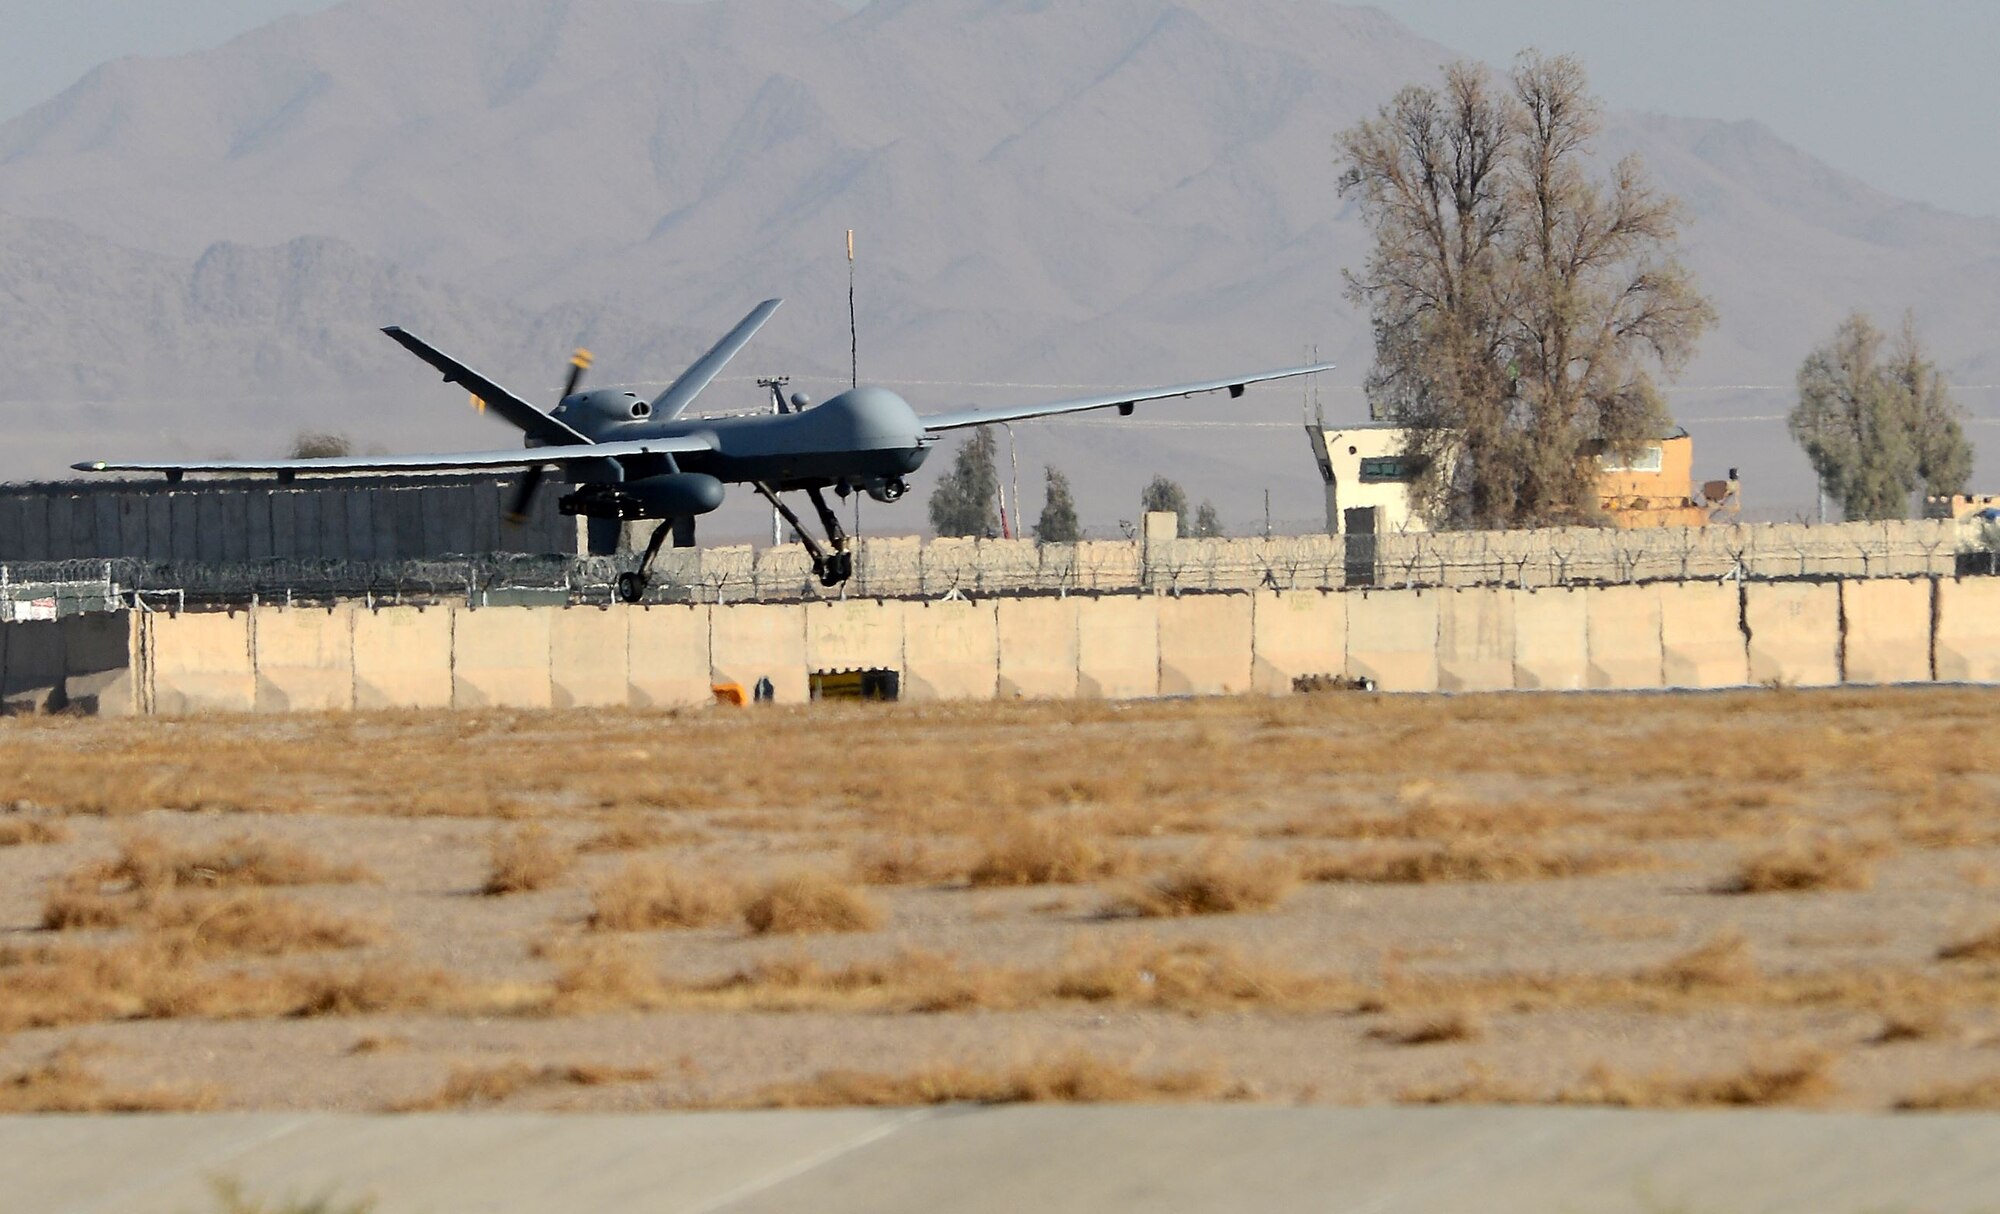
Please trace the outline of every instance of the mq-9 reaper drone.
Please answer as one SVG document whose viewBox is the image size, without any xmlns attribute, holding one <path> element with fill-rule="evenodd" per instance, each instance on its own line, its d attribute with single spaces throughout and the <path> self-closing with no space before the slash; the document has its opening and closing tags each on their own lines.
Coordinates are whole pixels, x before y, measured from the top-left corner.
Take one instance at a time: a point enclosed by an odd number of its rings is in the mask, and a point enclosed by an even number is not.
<svg viewBox="0 0 2000 1214">
<path fill-rule="evenodd" d="M 587 357 L 574 360 L 561 401 L 548 413 L 397 326 L 382 331 L 524 434 L 525 449 L 382 456 L 75 464 L 81 472 L 159 472 L 177 483 L 188 473 L 320 475 L 490 469 L 522 469 L 508 517 L 524 518 L 551 467 L 574 488 L 559 500 L 563 514 L 618 520 L 659 520 L 638 569 L 618 577 L 618 594 L 627 603 L 642 601 L 655 558 L 669 535 L 722 505 L 727 484 L 749 484 L 782 514 L 808 550 L 823 585 L 838 586 L 853 574 L 847 536 L 823 494 L 829 487 L 843 497 L 860 491 L 885 504 L 899 501 L 940 435 L 951 430 L 1115 407 L 1129 416 L 1137 403 L 1225 390 L 1239 398 L 1248 385 L 1331 369 L 1323 364 L 1047 403 L 919 415 L 896 392 L 861 385 L 814 406 L 803 397 L 779 398 L 780 413 L 689 418 L 684 411 L 777 310 L 781 300 L 764 301 L 652 402 L 624 389 L 580 390 Z M 825 544 L 815 540 L 781 496 L 804 491 L 825 530 Z"/>
</svg>

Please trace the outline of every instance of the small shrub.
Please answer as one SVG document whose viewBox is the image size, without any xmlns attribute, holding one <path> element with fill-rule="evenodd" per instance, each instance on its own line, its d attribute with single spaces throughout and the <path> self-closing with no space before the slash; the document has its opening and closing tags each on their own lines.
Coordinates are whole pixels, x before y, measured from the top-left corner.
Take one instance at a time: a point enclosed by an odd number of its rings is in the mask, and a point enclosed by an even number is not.
<svg viewBox="0 0 2000 1214">
<path fill-rule="evenodd" d="M 1160 875 L 1147 884 L 1114 899 L 1106 908 L 1106 914 L 1145 917 L 1176 917 L 1227 914 L 1268 910 L 1285 901 L 1297 883 L 1296 869 L 1289 862 L 1275 858 L 1246 856 L 1238 846 L 1219 844 L 1206 849 L 1196 861 Z"/>
<path fill-rule="evenodd" d="M 127 1090 L 111 1089 L 84 1067 L 80 1054 L 64 1048 L 37 1066 L 0 1078 L 0 1114 L 65 1113 L 122 1113 L 198 1111 L 212 1106 L 214 1099 L 212 1092 L 155 1088 Z"/>
<path fill-rule="evenodd" d="M 1837 1090 L 1831 1076 L 1832 1058 L 1820 1050 L 1804 1050 L 1778 1062 L 1753 1062 L 1736 1072 L 1686 1079 L 1655 1075 L 1633 1076 L 1600 1064 L 1588 1071 L 1581 1084 L 1561 1093 L 1560 1103 L 1639 1108 L 1720 1107 L 1758 1107 L 1818 1103 Z"/>
<path fill-rule="evenodd" d="M 2000 927 L 1994 927 L 1983 932 L 1946 945 L 1939 949 L 1937 955 L 1940 960 L 1951 961 L 2000 961 Z"/>
<path fill-rule="evenodd" d="M 965 878 L 969 868 L 968 859 L 959 848 L 942 846 L 920 837 L 901 836 L 870 843 L 851 854 L 850 868 L 854 881 L 873 886 L 908 886 L 941 884 Z"/>
<path fill-rule="evenodd" d="M 647 1081 L 657 1077 L 657 1072 L 647 1068 L 621 1068 L 573 1064 L 536 1067 L 522 1062 L 512 1062 L 496 1067 L 455 1069 L 441 1088 L 431 1095 L 389 1106 L 391 1112 L 439 1111 L 478 1105 L 495 1105 L 522 1091 L 532 1088 L 572 1086 L 601 1086 L 614 1083 Z"/>
<path fill-rule="evenodd" d="M 61 824 L 36 818 L 9 817 L 0 819 L 0 848 L 28 845 L 56 844 L 68 841 L 69 833 Z"/>
<path fill-rule="evenodd" d="M 776 878 L 748 898 L 743 905 L 744 920 L 751 930 L 758 935 L 872 931 L 880 927 L 885 917 L 880 907 L 862 891 L 817 871 L 805 870 Z"/>
<path fill-rule="evenodd" d="M 1866 890 L 1872 885 L 1874 849 L 1849 842 L 1821 839 L 1806 845 L 1792 844 L 1744 859 L 1736 873 L 1714 887 L 1717 893 L 1737 895 L 1790 892 Z"/>
<path fill-rule="evenodd" d="M 1896 1108 L 1906 1111 L 1960 1111 L 2000 1109 L 2000 1076 L 1989 1076 L 1977 1080 L 1936 1085 L 1912 1094 L 1897 1101 Z"/>
<path fill-rule="evenodd" d="M 594 887 L 588 924 L 593 930 L 630 931 L 711 927 L 730 921 L 739 915 L 743 900 L 739 887 L 731 880 L 705 873 L 688 873 L 663 862 L 635 860 Z"/>
<path fill-rule="evenodd" d="M 185 942 L 191 952 L 206 955 L 233 954 L 267 956 L 362 947 L 378 942 L 380 933 L 374 926 L 357 923 L 317 908 L 256 892 L 219 897 L 185 897 L 160 903 L 148 912 L 148 928 Z"/>
<path fill-rule="evenodd" d="M 490 845 L 489 873 L 479 892 L 486 896 L 501 896 L 544 889 L 558 881 L 569 871 L 574 857 L 555 842 L 546 828 L 538 824 L 531 824 L 507 833 L 496 833 Z"/>
<path fill-rule="evenodd" d="M 826 1071 L 807 1082 L 772 1086 L 744 1103 L 757 1108 L 905 1107 L 957 1103 L 999 1104 L 1022 1103 L 1153 1103 L 1212 1099 L 1233 1095 L 1215 1072 L 1203 1070 L 1145 1074 L 1119 1063 L 1110 1062 L 1074 1051 L 997 1071 L 951 1064 L 895 1076 L 846 1070 Z"/>
<path fill-rule="evenodd" d="M 1657 862 L 1643 853 L 1608 849 L 1568 851 L 1509 845 L 1494 839 L 1478 839 L 1425 848 L 1369 848 L 1346 854 L 1322 855 L 1307 861 L 1305 878 L 1321 883 L 1410 884 L 1510 882 L 1575 878 L 1648 868 Z"/>
<path fill-rule="evenodd" d="M 1105 846 L 1074 823 L 1049 819 L 1033 819 L 1016 822 L 990 839 L 968 873 L 974 887 L 1076 884 L 1118 875 L 1129 868 L 1129 857 L 1123 852 Z"/>
<path fill-rule="evenodd" d="M 1484 1037 L 1484 1026 L 1474 1014 L 1464 1009 L 1453 1009 L 1399 1024 L 1382 1026 L 1370 1030 L 1368 1036 L 1372 1039 L 1395 1045 L 1414 1046 L 1475 1041 Z"/>
</svg>

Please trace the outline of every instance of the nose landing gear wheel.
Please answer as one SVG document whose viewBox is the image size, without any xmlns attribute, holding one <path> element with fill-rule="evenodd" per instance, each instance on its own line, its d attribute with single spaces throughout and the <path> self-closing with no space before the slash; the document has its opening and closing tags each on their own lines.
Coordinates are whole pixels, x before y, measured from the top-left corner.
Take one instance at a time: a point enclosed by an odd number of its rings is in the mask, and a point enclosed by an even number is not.
<svg viewBox="0 0 2000 1214">
<path fill-rule="evenodd" d="M 616 591 L 620 600 L 628 604 L 638 604 L 643 600 L 648 586 L 648 579 L 643 575 L 628 572 L 619 574 L 616 580 Z"/>
</svg>

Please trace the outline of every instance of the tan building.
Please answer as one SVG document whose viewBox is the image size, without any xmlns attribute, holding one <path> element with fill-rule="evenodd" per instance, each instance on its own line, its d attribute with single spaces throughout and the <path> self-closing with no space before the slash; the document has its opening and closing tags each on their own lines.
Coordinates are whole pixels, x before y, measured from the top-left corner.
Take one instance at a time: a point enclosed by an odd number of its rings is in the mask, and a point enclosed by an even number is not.
<svg viewBox="0 0 2000 1214">
<path fill-rule="evenodd" d="M 1409 495 L 1413 478 L 1402 457 L 1405 431 L 1388 424 L 1365 424 L 1341 429 L 1308 427 L 1325 484 L 1329 533 L 1391 534 L 1427 530 Z M 1692 439 L 1683 428 L 1677 430 L 1641 447 L 1629 461 L 1607 453 L 1599 456 L 1598 507 L 1612 526 L 1624 529 L 1705 525 L 1720 515 L 1735 515 L 1740 505 L 1740 487 L 1734 469 L 1726 480 L 1694 483 Z"/>
<path fill-rule="evenodd" d="M 1409 491 L 1413 477 L 1401 454 L 1405 431 L 1388 424 L 1363 424 L 1340 429 L 1307 428 L 1325 484 L 1327 518 L 1329 534 L 1390 534 L 1428 530 L 1421 517 L 1414 512 Z"/>
</svg>

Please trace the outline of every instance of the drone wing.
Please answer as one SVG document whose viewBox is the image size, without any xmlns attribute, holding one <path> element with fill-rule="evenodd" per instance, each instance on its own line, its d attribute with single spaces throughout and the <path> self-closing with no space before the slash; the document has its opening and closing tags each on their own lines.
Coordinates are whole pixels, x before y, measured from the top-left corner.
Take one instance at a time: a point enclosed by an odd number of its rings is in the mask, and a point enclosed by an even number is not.
<svg viewBox="0 0 2000 1214">
<path fill-rule="evenodd" d="M 699 360 L 692 364 L 651 404 L 654 418 L 663 420 L 677 417 L 708 386 L 727 364 L 751 339 L 781 305 L 782 300 L 772 299 L 763 302 Z"/>
<path fill-rule="evenodd" d="M 601 443 L 584 442 L 550 447 L 480 452 L 261 460 L 206 460 L 139 462 L 92 461 L 72 465 L 77 471 L 160 473 L 175 478 L 187 473 L 313 475 L 391 474 L 490 469 L 502 470 L 574 465 L 598 460 L 654 454 L 681 454 L 713 450 L 711 442 L 695 435 Z"/>
<path fill-rule="evenodd" d="M 493 411 L 525 433 L 528 438 L 548 446 L 589 444 L 588 437 L 549 415 L 478 372 L 445 354 L 398 326 L 389 326 L 382 332 L 440 372 L 445 381 L 459 385 L 484 402 Z"/>
<path fill-rule="evenodd" d="M 1148 401 L 1192 396 L 1226 389 L 1233 397 L 1241 397 L 1248 385 L 1333 370 L 1334 364 L 1325 363 L 1280 370 L 1234 376 L 1196 383 L 1134 390 L 1042 404 L 962 410 L 925 416 L 920 419 L 926 430 L 934 433 L 963 428 L 1048 417 L 1112 407 L 1128 412 L 1136 404 Z"/>
</svg>

